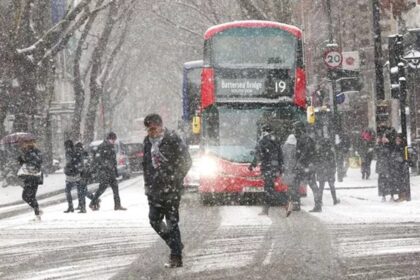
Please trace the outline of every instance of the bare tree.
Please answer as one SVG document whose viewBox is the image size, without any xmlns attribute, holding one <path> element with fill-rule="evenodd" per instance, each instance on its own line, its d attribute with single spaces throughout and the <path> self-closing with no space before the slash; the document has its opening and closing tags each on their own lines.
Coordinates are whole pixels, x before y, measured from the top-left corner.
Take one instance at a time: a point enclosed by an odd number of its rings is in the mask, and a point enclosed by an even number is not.
<svg viewBox="0 0 420 280">
<path fill-rule="evenodd" d="M 290 24 L 292 17 L 291 6 L 292 4 L 290 0 L 237 0 L 239 6 L 240 6 L 243 17 L 247 19 L 264 20 L 272 20 Z"/>
<path fill-rule="evenodd" d="M 14 130 L 35 130 L 35 119 L 40 117 L 45 119 L 46 115 L 40 114 L 40 107 L 44 107 L 44 102 L 49 100 L 43 95 L 47 87 L 48 75 L 52 75 L 53 61 L 54 56 L 65 47 L 76 30 L 91 16 L 106 8 L 111 2 L 92 10 L 89 5 L 95 0 L 82 0 L 73 8 L 69 6 L 68 10 L 62 19 L 53 26 L 50 15 L 51 0 L 23 0 L 21 1 L 12 1 L 0 7 L 0 18 L 2 22 L 0 26 L 1 41 L 0 48 L 0 62 L 2 66 L 0 77 L 2 82 L 1 93 L 7 112 L 15 115 Z M 0 123 L 2 124 L 6 114 L 0 114 Z"/>
<path fill-rule="evenodd" d="M 121 0 L 115 3 L 111 3 L 103 30 L 92 53 L 91 62 L 92 64 L 89 75 L 89 90 L 90 96 L 86 114 L 83 137 L 83 141 L 86 143 L 90 142 L 94 139 L 95 125 L 99 103 L 104 92 L 106 82 L 110 75 L 114 60 L 121 49 L 123 43 L 124 43 L 126 34 L 129 27 L 132 12 L 136 3 L 135 0 Z M 117 36 L 116 43 L 112 48 L 111 40 L 114 39 L 112 35 Z"/>
</svg>

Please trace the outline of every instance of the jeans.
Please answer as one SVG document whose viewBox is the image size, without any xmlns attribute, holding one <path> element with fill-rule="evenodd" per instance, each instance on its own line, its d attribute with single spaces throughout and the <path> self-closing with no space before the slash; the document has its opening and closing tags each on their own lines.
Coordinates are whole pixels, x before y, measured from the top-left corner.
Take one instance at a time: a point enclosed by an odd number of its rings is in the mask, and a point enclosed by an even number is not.
<svg viewBox="0 0 420 280">
<path fill-rule="evenodd" d="M 275 197 L 275 191 L 274 187 L 275 183 L 274 182 L 276 177 L 275 172 L 268 171 L 264 171 L 263 173 L 264 183 L 264 205 L 265 209 L 268 209 L 273 204 Z"/>
<path fill-rule="evenodd" d="M 77 182 L 67 182 L 66 180 L 66 184 L 65 191 L 66 197 L 68 204 L 69 209 L 73 209 L 73 204 L 71 192 L 72 188 L 76 187 L 78 191 L 78 194 L 79 196 L 80 182 L 76 181 Z M 80 201 L 80 195 L 79 197 L 79 203 Z"/>
<path fill-rule="evenodd" d="M 179 195 L 175 198 L 168 199 L 165 194 L 160 198 L 148 197 L 149 201 L 149 221 L 152 227 L 165 242 L 171 250 L 171 255 L 176 256 L 182 256 L 182 248 L 181 235 L 178 224 L 179 222 L 179 208 L 180 200 Z M 162 222 L 165 217 L 166 223 Z"/>
</svg>

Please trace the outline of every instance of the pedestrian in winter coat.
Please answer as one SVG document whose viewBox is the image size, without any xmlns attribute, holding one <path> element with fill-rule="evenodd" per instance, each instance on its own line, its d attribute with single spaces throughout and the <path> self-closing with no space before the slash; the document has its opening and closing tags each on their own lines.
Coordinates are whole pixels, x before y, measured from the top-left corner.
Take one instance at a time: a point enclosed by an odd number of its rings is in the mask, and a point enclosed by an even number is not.
<svg viewBox="0 0 420 280">
<path fill-rule="evenodd" d="M 358 150 L 357 150 L 361 158 L 361 167 L 362 179 L 369 179 L 371 172 L 371 163 L 374 155 L 375 139 L 374 133 L 369 129 L 364 129 L 361 133 L 358 146 Z"/>
<path fill-rule="evenodd" d="M 332 144 L 330 140 L 325 138 L 322 138 L 319 143 L 319 146 L 317 150 L 317 160 L 316 169 L 317 179 L 319 183 L 320 200 L 322 204 L 323 193 L 324 187 L 326 182 L 328 182 L 333 200 L 334 205 L 338 204 L 341 200 L 337 199 L 335 187 L 335 178 L 336 166 L 335 155 Z"/>
<path fill-rule="evenodd" d="M 72 140 L 66 140 L 64 144 L 65 148 L 65 155 L 66 163 L 64 169 L 64 173 L 66 177 L 65 180 L 66 181 L 65 192 L 68 205 L 68 209 L 63 212 L 66 213 L 74 212 L 73 201 L 71 191 L 74 187 L 78 190 L 78 194 L 79 202 L 85 198 L 80 196 L 79 197 L 79 192 L 81 180 L 81 174 L 82 164 L 81 158 L 77 156 L 74 147 Z M 86 213 L 86 209 L 84 209 L 83 213 Z"/>
<path fill-rule="evenodd" d="M 390 163 L 391 153 L 393 149 L 392 138 L 395 133 L 394 129 L 389 129 L 383 132 L 382 134 L 378 135 L 377 144 L 375 148 L 375 153 L 377 158 L 376 169 L 376 173 L 378 173 L 378 195 L 382 197 L 382 201 L 386 201 L 386 196 L 391 194 L 391 199 L 393 199 L 394 192 L 393 191 L 391 177 L 391 167 Z"/>
<path fill-rule="evenodd" d="M 405 158 L 405 148 L 406 146 L 403 135 L 401 133 L 397 134 L 395 145 L 393 151 L 391 152 L 390 163 L 391 169 L 390 167 L 391 172 L 390 173 L 391 177 L 392 189 L 394 193 L 398 193 L 398 201 L 402 201 L 407 200 L 408 185 L 408 181 L 409 171 L 408 163 Z"/>
<path fill-rule="evenodd" d="M 344 131 L 338 135 L 336 135 L 335 148 L 336 153 L 337 173 L 337 178 L 339 182 L 342 182 L 344 177 L 345 177 L 349 166 L 349 162 L 348 161 L 350 148 L 351 146 L 350 138 Z"/>
<path fill-rule="evenodd" d="M 109 132 L 106 138 L 98 147 L 95 160 L 96 161 L 98 170 L 97 171 L 99 179 L 99 185 L 98 189 L 95 193 L 93 198 L 88 206 L 94 211 L 99 210 L 100 206 L 100 202 L 99 198 L 105 191 L 108 186 L 112 187 L 114 202 L 114 211 L 123 210 L 127 210 L 126 208 L 121 206 L 121 202 L 119 192 L 119 188 L 117 180 L 118 175 L 115 149 L 114 145 L 117 139 L 117 135 L 113 132 Z"/>
<path fill-rule="evenodd" d="M 315 172 L 316 150 L 316 146 L 314 140 L 310 138 L 306 131 L 304 123 L 299 121 L 294 124 L 294 133 L 297 139 L 296 154 L 296 183 L 294 184 L 295 188 L 292 192 L 292 199 L 294 204 L 294 210 L 300 210 L 300 197 L 298 191 L 298 187 L 302 184 L 308 184 L 312 190 L 314 198 L 314 207 L 310 212 L 321 212 L 322 210 L 321 202 L 320 198 L 319 189 L 316 182 Z"/>
<path fill-rule="evenodd" d="M 77 161 L 80 162 L 80 170 L 81 168 L 80 177 L 81 177 L 78 190 L 78 198 L 79 198 L 77 210 L 79 210 L 79 213 L 86 213 L 86 197 L 92 200 L 94 196 L 91 192 L 89 192 L 87 188 L 87 184 L 89 180 L 90 175 L 89 170 L 87 163 L 88 159 L 88 152 L 84 150 L 83 145 L 80 141 L 74 145 L 74 150 L 76 158 L 77 156 Z"/>
<path fill-rule="evenodd" d="M 21 143 L 22 155 L 18 157 L 18 161 L 21 167 L 18 172 L 18 177 L 22 178 L 23 182 L 23 188 L 22 199 L 29 205 L 34 209 L 35 217 L 37 221 L 41 220 L 42 211 L 39 209 L 39 205 L 36 198 L 36 194 L 38 189 L 38 185 L 43 184 L 43 176 L 41 171 L 42 167 L 42 155 L 40 150 L 36 148 L 34 140 L 28 140 Z"/>
<path fill-rule="evenodd" d="M 280 142 L 273 133 L 272 129 L 268 124 L 261 127 L 261 136 L 255 149 L 254 159 L 249 168 L 251 170 L 256 167 L 258 162 L 261 162 L 261 172 L 264 179 L 264 206 L 261 215 L 268 215 L 269 207 L 274 204 L 276 197 L 274 186 L 275 186 L 275 180 L 282 173 L 283 163 L 283 156 Z M 290 211 L 286 213 L 290 216 Z M 285 209 L 289 208 L 287 204 Z M 288 198 L 287 203 L 291 200 Z"/>
<path fill-rule="evenodd" d="M 145 117 L 144 124 L 147 130 L 147 135 L 144 140 L 144 152 L 143 165 L 145 188 L 145 193 L 148 199 L 149 207 L 149 220 L 152 227 L 165 242 L 170 249 L 169 262 L 164 265 L 170 268 L 183 267 L 182 252 L 184 246 L 181 240 L 180 230 L 178 225 L 179 221 L 179 209 L 183 180 L 192 164 L 191 158 L 187 147 L 176 133 L 163 127 L 163 123 L 161 117 L 157 114 L 150 114 Z M 162 220 L 166 218 L 166 223 Z"/>
</svg>

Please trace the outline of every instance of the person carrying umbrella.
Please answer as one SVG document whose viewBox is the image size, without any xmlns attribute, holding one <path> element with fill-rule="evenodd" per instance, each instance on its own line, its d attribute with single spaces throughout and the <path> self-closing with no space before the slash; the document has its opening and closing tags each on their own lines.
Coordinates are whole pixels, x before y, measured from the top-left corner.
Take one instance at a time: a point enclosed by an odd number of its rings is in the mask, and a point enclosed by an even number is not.
<svg viewBox="0 0 420 280">
<path fill-rule="evenodd" d="M 35 217 L 34 221 L 40 221 L 41 219 L 42 212 L 39 208 L 39 205 L 36 198 L 36 194 L 38 189 L 38 185 L 43 184 L 43 175 L 41 171 L 42 161 L 42 155 L 40 150 L 36 147 L 35 143 L 35 139 L 29 138 L 21 141 L 20 144 L 22 154 L 18 157 L 18 161 L 21 166 L 17 174 L 19 178 L 23 180 L 23 188 L 22 199 L 30 206 L 34 209 Z"/>
</svg>

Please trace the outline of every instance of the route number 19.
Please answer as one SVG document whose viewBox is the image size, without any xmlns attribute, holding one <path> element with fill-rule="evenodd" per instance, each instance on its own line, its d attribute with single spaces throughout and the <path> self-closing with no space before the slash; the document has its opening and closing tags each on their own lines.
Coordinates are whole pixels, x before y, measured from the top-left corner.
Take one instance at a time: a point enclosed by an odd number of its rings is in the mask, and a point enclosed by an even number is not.
<svg viewBox="0 0 420 280">
<path fill-rule="evenodd" d="M 283 93 L 286 89 L 287 87 L 286 82 L 282 81 L 276 81 L 275 84 L 275 92 L 278 93 Z"/>
</svg>

